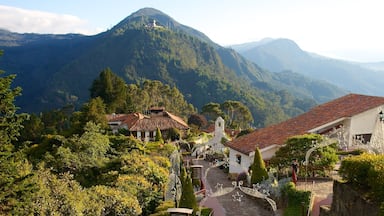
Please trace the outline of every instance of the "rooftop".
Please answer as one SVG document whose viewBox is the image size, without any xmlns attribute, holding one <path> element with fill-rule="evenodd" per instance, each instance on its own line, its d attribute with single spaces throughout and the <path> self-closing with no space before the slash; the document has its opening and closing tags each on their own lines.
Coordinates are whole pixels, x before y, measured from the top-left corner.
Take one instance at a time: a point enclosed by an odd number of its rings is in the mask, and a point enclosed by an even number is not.
<svg viewBox="0 0 384 216">
<path fill-rule="evenodd" d="M 249 134 L 240 137 L 232 141 L 227 143 L 227 146 L 245 154 L 248 154 L 254 151 L 257 145 L 261 149 L 274 144 L 280 145 L 284 144 L 287 139 L 292 136 L 306 134 L 312 129 L 316 128 L 339 119 L 350 117 L 376 107 L 384 105 L 384 97 L 370 96 L 355 94 L 349 94 L 347 95 L 326 103 L 317 106 L 305 113 L 280 123 L 264 128 L 259 129 Z"/>
</svg>

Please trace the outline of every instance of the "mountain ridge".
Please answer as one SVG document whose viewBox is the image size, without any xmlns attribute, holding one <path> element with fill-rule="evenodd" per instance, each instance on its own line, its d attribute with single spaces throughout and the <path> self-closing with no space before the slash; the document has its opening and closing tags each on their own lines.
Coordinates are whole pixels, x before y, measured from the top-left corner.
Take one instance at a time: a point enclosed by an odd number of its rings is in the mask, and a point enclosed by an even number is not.
<svg viewBox="0 0 384 216">
<path fill-rule="evenodd" d="M 293 103 L 284 105 L 281 98 L 288 97 L 287 93 L 292 84 L 265 70 L 243 57 L 234 50 L 222 47 L 212 41 L 201 32 L 178 23 L 167 15 L 155 9 L 147 8 L 140 10 L 125 18 L 110 30 L 93 36 L 74 35 L 72 39 L 63 40 L 71 36 L 52 37 L 48 44 L 44 39 L 45 35 L 31 35 L 38 39 L 34 42 L 17 46 L 0 46 L 6 53 L 0 61 L 0 67 L 4 70 L 18 74 L 14 84 L 21 86 L 25 90 L 18 105 L 24 109 L 28 108 L 39 112 L 63 106 L 69 103 L 78 103 L 86 101 L 89 96 L 88 88 L 101 71 L 109 67 L 128 83 L 136 83 L 146 79 L 158 80 L 180 89 L 189 102 L 199 107 L 209 102 L 216 102 L 221 103 L 228 99 L 241 101 L 250 108 L 256 122 L 256 126 L 261 126 L 285 119 L 289 116 L 299 114 L 314 105 L 314 98 L 311 93 L 294 96 L 290 99 Z M 154 20 L 158 20 L 159 28 L 147 28 Z M 322 96 L 331 99 L 336 96 L 332 94 Z M 0 40 L 6 41 L 4 35 L 0 35 Z M 154 16 L 146 16 L 146 12 Z M 13 33 L 16 37 L 21 34 Z"/>
<path fill-rule="evenodd" d="M 370 69 L 368 64 L 359 63 L 350 61 L 335 59 L 304 51 L 293 41 L 288 39 L 287 39 L 275 39 L 261 44 L 258 46 L 248 47 L 248 49 L 238 49 L 239 53 L 251 61 L 272 72 L 279 72 L 289 70 L 306 76 L 313 79 L 320 79 L 347 90 L 349 92 L 381 96 L 384 95 L 384 91 L 380 90 L 383 83 L 381 78 L 384 73 Z M 235 48 L 239 46 L 238 45 L 233 47 Z M 378 64 L 370 64 L 373 65 L 380 65 Z"/>
</svg>

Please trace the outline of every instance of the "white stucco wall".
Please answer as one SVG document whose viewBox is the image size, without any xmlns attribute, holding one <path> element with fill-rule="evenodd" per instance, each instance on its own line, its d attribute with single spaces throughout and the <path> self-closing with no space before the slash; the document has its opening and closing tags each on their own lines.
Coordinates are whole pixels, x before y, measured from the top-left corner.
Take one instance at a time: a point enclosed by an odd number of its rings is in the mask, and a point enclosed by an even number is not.
<svg viewBox="0 0 384 216">
<path fill-rule="evenodd" d="M 248 171 L 248 169 L 253 162 L 254 160 L 254 152 L 252 152 L 248 155 L 244 154 L 232 149 L 229 149 L 229 156 L 230 162 L 229 173 L 240 173 L 246 171 Z M 268 147 L 260 150 L 262 157 L 263 160 L 268 160 L 272 158 L 275 154 L 275 153 L 279 148 L 281 146 L 276 145 L 272 145 Z M 236 163 L 236 155 L 241 155 L 242 161 L 241 159 L 241 164 Z"/>
<path fill-rule="evenodd" d="M 352 143 L 353 139 L 354 136 L 360 134 L 372 134 L 373 131 L 378 117 L 378 113 L 382 110 L 382 107 L 378 107 L 373 109 L 372 109 L 362 113 L 356 115 L 352 117 L 349 123 L 348 134 L 348 139 L 350 144 Z"/>
<path fill-rule="evenodd" d="M 230 148 L 229 151 L 229 173 L 236 173 L 247 172 L 249 167 L 253 161 L 250 161 L 250 157 L 247 155 L 239 152 L 235 150 Z M 237 163 L 236 160 L 237 160 L 236 155 L 240 155 L 241 157 L 241 164 Z"/>
</svg>

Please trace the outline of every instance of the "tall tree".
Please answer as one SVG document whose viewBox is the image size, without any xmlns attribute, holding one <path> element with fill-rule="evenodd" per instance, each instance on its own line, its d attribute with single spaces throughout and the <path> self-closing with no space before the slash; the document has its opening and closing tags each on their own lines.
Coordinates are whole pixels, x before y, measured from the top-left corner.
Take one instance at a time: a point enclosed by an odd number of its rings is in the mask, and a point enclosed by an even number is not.
<svg viewBox="0 0 384 216">
<path fill-rule="evenodd" d="M 117 112 L 118 113 L 122 113 L 126 112 L 127 106 L 127 87 L 125 81 L 121 78 L 112 72 L 110 68 L 107 68 L 101 72 L 98 79 L 94 80 L 90 89 L 91 98 L 101 97 L 106 105 L 106 112 L 111 113 Z"/>
<path fill-rule="evenodd" d="M 185 173 L 185 168 L 183 168 L 184 170 L 182 171 L 184 176 L 181 178 L 182 182 L 182 192 L 179 205 L 178 206 L 178 207 L 182 208 L 186 208 L 193 209 L 195 212 L 198 209 L 196 199 L 193 188 L 192 181 L 190 175 Z"/>
<path fill-rule="evenodd" d="M 191 114 L 196 112 L 195 108 L 187 102 L 181 92 L 177 88 L 166 85 L 159 81 L 155 80 L 146 80 L 140 84 L 132 84 L 128 86 L 128 97 L 127 101 L 130 101 L 132 110 L 138 112 L 143 112 L 147 110 L 152 106 L 165 107 L 167 111 L 180 116 L 187 116 Z"/>
<path fill-rule="evenodd" d="M 162 135 L 162 134 L 159 128 L 157 128 L 155 137 L 155 141 L 162 143 L 164 143 L 164 141 Z"/>
<path fill-rule="evenodd" d="M 268 174 L 265 165 L 264 161 L 263 161 L 261 153 L 258 147 L 256 147 L 254 156 L 254 160 L 251 166 L 252 173 L 251 178 L 251 184 L 254 184 L 262 182 L 263 180 L 267 180 L 268 178 Z"/>
<path fill-rule="evenodd" d="M 21 126 L 22 121 L 26 118 L 26 115 L 18 114 L 16 112 L 18 108 L 14 104 L 15 97 L 21 94 L 21 88 L 17 87 L 12 89 L 11 84 L 16 75 L 2 76 L 4 72 L 0 70 L 0 215 L 26 215 L 31 204 L 31 192 L 34 188 L 34 187 L 31 181 L 31 167 L 20 152 L 15 152 L 12 142 L 17 140 Z M 0 56 L 2 55 L 2 51 L 0 51 Z"/>
<path fill-rule="evenodd" d="M 44 129 L 44 124 L 39 116 L 35 115 L 36 114 L 31 114 L 28 120 L 24 121 L 23 124 L 23 128 L 21 129 L 19 141 L 30 141 L 35 142 L 39 141 Z"/>
<path fill-rule="evenodd" d="M 84 121 L 84 123 L 91 121 L 97 124 L 98 124 L 104 129 L 108 127 L 106 116 L 106 107 L 101 97 L 95 97 L 97 98 L 92 98 L 88 103 L 84 104 L 83 108 L 82 109 Z"/>
<path fill-rule="evenodd" d="M 214 121 L 220 116 L 224 117 L 224 114 L 222 110 L 221 109 L 220 104 L 211 102 L 203 106 L 202 109 L 201 113 L 206 116 L 209 121 Z"/>
<path fill-rule="evenodd" d="M 222 109 L 225 114 L 227 124 L 230 128 L 243 129 L 249 128 L 250 126 L 253 122 L 253 118 L 251 113 L 247 106 L 246 106 L 242 103 L 239 101 L 233 101 L 229 100 L 224 102 L 221 106 Z"/>
</svg>

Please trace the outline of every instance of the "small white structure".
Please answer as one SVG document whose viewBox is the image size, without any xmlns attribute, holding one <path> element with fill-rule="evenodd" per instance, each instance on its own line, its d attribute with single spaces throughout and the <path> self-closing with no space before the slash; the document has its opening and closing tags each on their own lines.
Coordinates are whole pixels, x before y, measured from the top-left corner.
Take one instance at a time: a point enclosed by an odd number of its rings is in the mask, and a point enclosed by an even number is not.
<svg viewBox="0 0 384 216">
<path fill-rule="evenodd" d="M 225 133 L 225 122 L 223 118 L 222 117 L 218 117 L 215 122 L 215 129 L 213 138 L 206 143 L 213 151 L 218 152 L 222 151 L 225 147 L 222 142 L 224 140 L 229 140 L 229 139 Z"/>
<path fill-rule="evenodd" d="M 362 144 L 369 145 L 371 138 L 375 146 L 384 141 L 377 138 L 383 139 L 383 131 L 384 117 L 380 118 L 379 116 L 384 109 L 384 97 L 369 96 L 354 94 L 350 94 L 345 96 L 315 107 L 305 113 L 275 125 L 260 129 L 231 141 L 226 145 L 230 150 L 230 162 L 229 173 L 239 173 L 247 170 L 253 161 L 255 148 L 258 147 L 264 160 L 269 160 L 275 153 L 285 142 L 288 138 L 293 136 L 313 133 L 324 135 L 328 135 L 336 129 L 343 128 L 343 132 L 331 138 L 336 138 L 340 141 L 339 145 L 344 149 L 350 149 Z M 232 164 L 237 164 L 240 166 L 236 166 Z"/>
<path fill-rule="evenodd" d="M 226 134 L 225 131 L 225 122 L 223 118 L 222 117 L 218 117 L 215 122 L 215 128 L 213 134 L 213 138 L 208 141 L 197 146 L 192 154 L 194 156 L 198 155 L 202 153 L 206 150 L 209 149 L 210 151 L 217 152 L 222 152 L 226 148 L 222 142 L 224 141 L 222 140 L 230 140 Z"/>
</svg>

